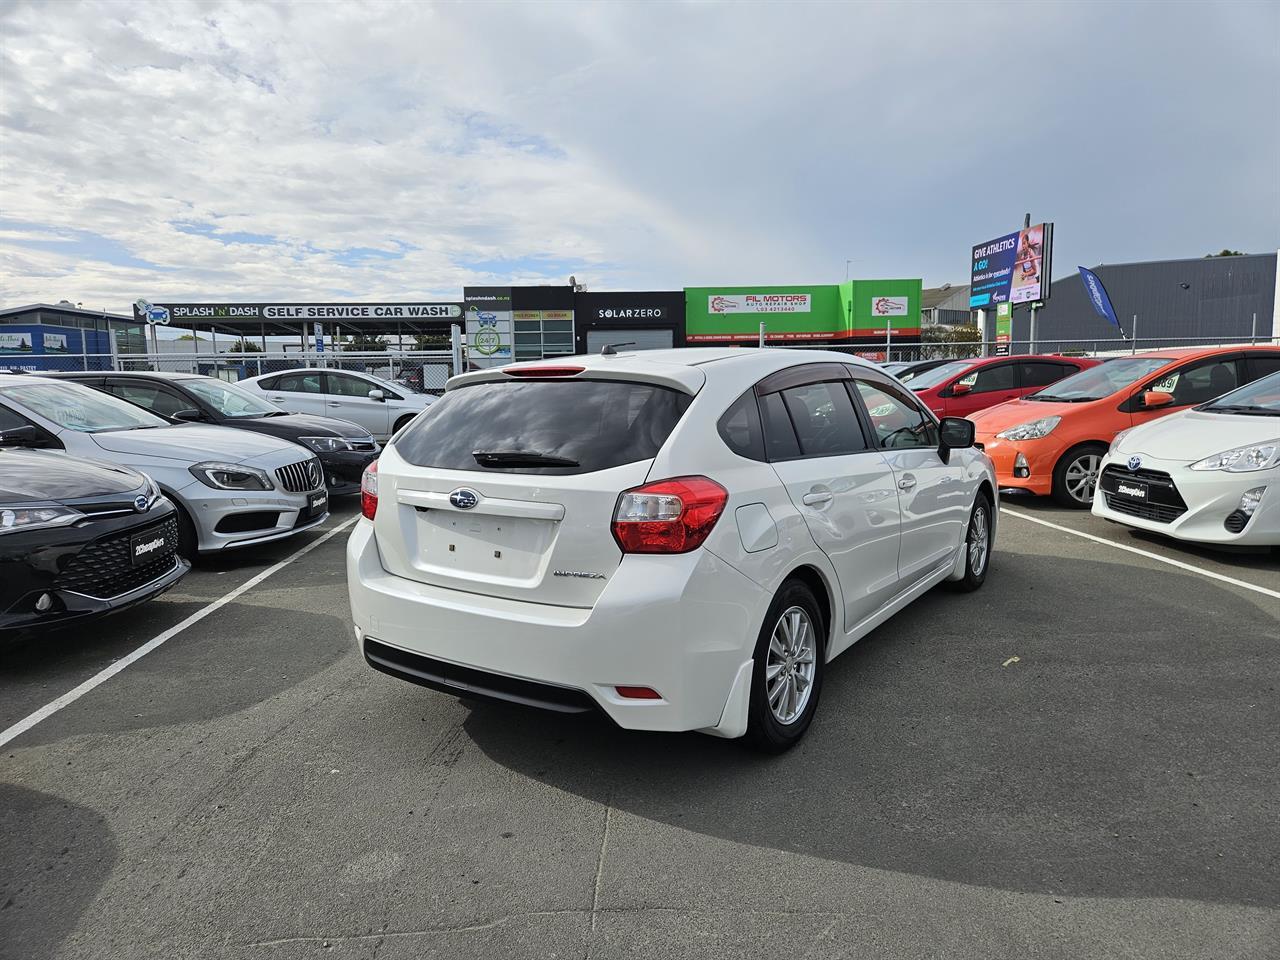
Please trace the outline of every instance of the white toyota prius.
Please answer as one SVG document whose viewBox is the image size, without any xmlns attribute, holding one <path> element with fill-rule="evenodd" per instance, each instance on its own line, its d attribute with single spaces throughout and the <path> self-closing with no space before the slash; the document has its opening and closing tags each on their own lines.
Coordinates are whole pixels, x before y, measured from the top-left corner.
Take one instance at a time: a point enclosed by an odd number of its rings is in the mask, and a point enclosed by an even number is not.
<svg viewBox="0 0 1280 960">
<path fill-rule="evenodd" d="M 1280 546 L 1280 375 L 1279 371 L 1197 407 L 1117 433 L 1103 462 L 1092 510 L 1095 515 L 1139 529 L 1157 532 L 1177 539 L 1213 544 Z"/>
<path fill-rule="evenodd" d="M 938 420 L 896 381 L 869 363 L 840 354 L 765 349 L 688 349 L 583 357 L 519 364 L 454 377 L 443 398 L 394 439 L 365 476 L 362 513 L 347 548 L 348 581 L 357 641 L 372 668 L 452 694 L 493 698 L 565 712 L 602 711 L 623 728 L 750 737 L 763 750 L 784 750 L 804 735 L 818 704 L 826 662 L 943 580 L 970 591 L 983 584 L 995 535 L 998 498 L 992 464 L 973 444 L 973 425 L 962 419 Z"/>
</svg>

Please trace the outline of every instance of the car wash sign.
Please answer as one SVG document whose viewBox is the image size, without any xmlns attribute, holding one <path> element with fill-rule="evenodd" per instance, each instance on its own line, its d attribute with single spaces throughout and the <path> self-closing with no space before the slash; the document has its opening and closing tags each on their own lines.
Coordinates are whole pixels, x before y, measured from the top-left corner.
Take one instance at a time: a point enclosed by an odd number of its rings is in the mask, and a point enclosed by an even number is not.
<svg viewBox="0 0 1280 960">
<path fill-rule="evenodd" d="M 329 320 L 339 321 L 346 320 L 447 320 L 462 317 L 462 304 L 431 302 L 322 303 L 154 303 L 141 299 L 134 302 L 134 317 L 139 322 L 183 325 L 183 321 L 212 321 L 230 319 L 305 323 Z"/>
</svg>

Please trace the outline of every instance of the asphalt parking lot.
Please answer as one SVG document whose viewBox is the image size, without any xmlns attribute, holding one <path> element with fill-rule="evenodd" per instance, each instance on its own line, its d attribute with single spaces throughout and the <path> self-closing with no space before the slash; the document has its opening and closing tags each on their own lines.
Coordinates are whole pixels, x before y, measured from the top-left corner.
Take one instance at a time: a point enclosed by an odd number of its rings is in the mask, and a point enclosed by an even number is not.
<svg viewBox="0 0 1280 960">
<path fill-rule="evenodd" d="M 1269 555 L 1186 549 L 1037 502 L 1008 498 L 988 584 L 979 593 L 932 592 L 834 663 L 808 739 L 781 758 L 691 733 L 680 736 L 623 733 L 601 722 L 464 702 L 376 674 L 363 663 L 350 634 L 342 557 L 345 528 L 325 540 L 326 531 L 204 564 L 163 599 L 77 632 L 0 648 L 0 730 L 45 717 L 0 746 L 0 955 L 5 958 L 983 957 L 983 958 L 1245 958 L 1280 956 L 1280 562 Z M 155 637 L 169 639 L 47 717 L 38 712 Z M 315 546 L 177 633 L 173 629 L 305 545 Z M 329 532 L 353 516 L 354 503 L 329 520 Z"/>
</svg>

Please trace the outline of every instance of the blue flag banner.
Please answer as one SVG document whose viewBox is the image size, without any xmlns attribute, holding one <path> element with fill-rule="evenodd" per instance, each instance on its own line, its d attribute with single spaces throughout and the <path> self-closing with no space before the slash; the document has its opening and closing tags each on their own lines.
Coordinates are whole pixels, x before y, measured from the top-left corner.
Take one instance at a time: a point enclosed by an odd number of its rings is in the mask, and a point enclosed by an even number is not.
<svg viewBox="0 0 1280 960">
<path fill-rule="evenodd" d="M 1116 313 L 1103 284 L 1094 272 L 1082 266 L 1078 266 L 1087 296 L 1096 313 L 1120 329 L 1120 325 Z"/>
</svg>

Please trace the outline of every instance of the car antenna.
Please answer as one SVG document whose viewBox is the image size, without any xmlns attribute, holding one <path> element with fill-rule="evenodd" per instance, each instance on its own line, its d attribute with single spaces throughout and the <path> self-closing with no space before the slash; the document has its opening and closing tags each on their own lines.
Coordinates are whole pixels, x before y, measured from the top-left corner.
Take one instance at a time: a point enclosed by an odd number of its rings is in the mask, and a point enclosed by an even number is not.
<svg viewBox="0 0 1280 960">
<path fill-rule="evenodd" d="M 617 354 L 617 347 L 633 346 L 637 343 L 634 341 L 624 341 L 626 342 L 611 343 L 604 346 L 601 351 L 601 356 L 613 356 Z"/>
</svg>

